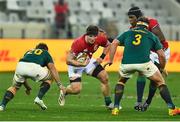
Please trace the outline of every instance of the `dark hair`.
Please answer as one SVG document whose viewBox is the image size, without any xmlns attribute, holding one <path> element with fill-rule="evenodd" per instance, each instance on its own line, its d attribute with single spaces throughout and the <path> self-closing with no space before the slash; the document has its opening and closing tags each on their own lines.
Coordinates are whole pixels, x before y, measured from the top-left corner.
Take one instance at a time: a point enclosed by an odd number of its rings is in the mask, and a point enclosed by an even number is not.
<svg viewBox="0 0 180 122">
<path fill-rule="evenodd" d="M 89 25 L 86 30 L 86 35 L 92 35 L 97 36 L 98 35 L 98 31 L 99 31 L 98 27 L 94 25 Z"/>
<path fill-rule="evenodd" d="M 44 43 L 38 43 L 40 44 L 36 45 L 36 49 L 43 49 L 48 51 L 48 46 Z"/>
<path fill-rule="evenodd" d="M 136 16 L 137 20 L 138 18 L 143 16 L 143 14 L 139 7 L 135 6 L 135 7 L 130 8 L 128 12 L 128 15 L 132 15 Z"/>
<path fill-rule="evenodd" d="M 139 17 L 141 18 L 138 18 L 136 26 L 141 26 L 148 27 L 149 23 L 149 22 L 148 18 L 143 17 Z"/>
</svg>

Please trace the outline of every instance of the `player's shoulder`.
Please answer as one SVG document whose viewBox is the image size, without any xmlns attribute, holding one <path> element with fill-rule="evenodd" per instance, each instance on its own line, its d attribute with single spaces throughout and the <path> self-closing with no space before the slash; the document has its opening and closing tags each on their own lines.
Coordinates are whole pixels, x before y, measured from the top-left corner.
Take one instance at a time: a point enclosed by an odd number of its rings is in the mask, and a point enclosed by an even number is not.
<svg viewBox="0 0 180 122">
<path fill-rule="evenodd" d="M 74 39 L 73 43 L 79 43 L 84 40 L 85 40 L 85 35 L 82 35 Z"/>
<path fill-rule="evenodd" d="M 42 51 L 36 52 L 40 54 L 41 52 L 41 55 L 50 56 L 51 56 L 49 52 L 47 50 L 41 49 L 40 50 Z"/>
<path fill-rule="evenodd" d="M 133 32 L 137 29 L 137 27 L 133 27 L 135 28 L 128 29 L 121 33 L 121 35 L 125 35 L 129 34 Z"/>
<path fill-rule="evenodd" d="M 151 24 L 157 23 L 158 25 L 158 20 L 154 18 L 150 17 L 146 17 L 148 20 L 150 25 Z"/>
</svg>

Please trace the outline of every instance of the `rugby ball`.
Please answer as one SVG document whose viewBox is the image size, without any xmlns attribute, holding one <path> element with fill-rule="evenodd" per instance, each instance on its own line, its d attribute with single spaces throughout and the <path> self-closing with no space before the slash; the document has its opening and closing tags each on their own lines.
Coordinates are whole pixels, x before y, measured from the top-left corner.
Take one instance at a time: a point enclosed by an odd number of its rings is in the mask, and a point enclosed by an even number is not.
<svg viewBox="0 0 180 122">
<path fill-rule="evenodd" d="M 84 61 L 88 58 L 88 54 L 84 52 L 81 52 L 77 55 L 76 60 L 77 61 L 81 63 L 86 62 Z"/>
</svg>

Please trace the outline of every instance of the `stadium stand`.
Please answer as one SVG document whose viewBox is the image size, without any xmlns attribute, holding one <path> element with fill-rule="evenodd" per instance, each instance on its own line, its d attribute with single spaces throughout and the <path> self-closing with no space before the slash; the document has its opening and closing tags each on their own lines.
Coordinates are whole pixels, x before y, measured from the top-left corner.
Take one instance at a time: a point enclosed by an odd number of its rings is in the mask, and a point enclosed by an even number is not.
<svg viewBox="0 0 180 122">
<path fill-rule="evenodd" d="M 176 40 L 180 40 L 180 36 L 178 31 L 179 27 L 180 19 L 179 13 L 180 5 L 178 4 L 178 0 L 145 0 L 64 0 L 69 4 L 70 12 L 69 21 L 72 27 L 73 38 L 79 36 L 87 25 L 91 24 L 95 24 L 100 25 L 101 20 L 105 19 L 107 23 L 102 26 L 105 26 L 113 22 L 117 27 L 119 32 L 123 32 L 124 30 L 128 29 L 129 25 L 127 16 L 127 12 L 129 8 L 135 6 L 139 6 L 143 11 L 146 16 L 154 17 L 157 18 L 162 28 L 166 28 L 163 30 L 168 40 L 169 39 Z M 1 33 L 0 37 L 3 38 L 46 38 L 51 38 L 52 34 L 55 14 L 54 9 L 54 4 L 59 0 L 0 0 L 0 23 L 4 23 L 2 24 L 5 25 L 0 27 Z M 19 28 L 12 23 L 21 23 Z M 16 34 L 11 31 L 16 30 L 16 28 L 21 31 L 17 31 Z M 41 31 L 36 33 L 29 31 L 34 30 Z M 68 38 L 67 35 L 63 35 L 63 39 L 64 37 Z M 11 27 L 13 29 L 7 29 Z M 19 33 L 21 35 L 15 35 Z M 39 24 L 39 26 L 34 26 Z"/>
</svg>

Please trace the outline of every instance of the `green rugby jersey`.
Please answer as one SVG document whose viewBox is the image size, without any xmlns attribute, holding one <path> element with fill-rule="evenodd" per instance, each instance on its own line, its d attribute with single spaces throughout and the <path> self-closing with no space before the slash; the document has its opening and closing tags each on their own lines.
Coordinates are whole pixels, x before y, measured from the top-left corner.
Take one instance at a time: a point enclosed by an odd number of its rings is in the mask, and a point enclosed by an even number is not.
<svg viewBox="0 0 180 122">
<path fill-rule="evenodd" d="M 42 66 L 42 67 L 47 66 L 48 63 L 53 63 L 53 61 L 51 55 L 48 53 L 49 52 L 43 49 L 33 49 L 28 51 L 23 55 L 25 56 L 18 61 L 23 62 L 30 62 L 38 64 Z"/>
<path fill-rule="evenodd" d="M 117 40 L 119 40 L 121 46 L 124 46 L 124 51 L 123 55 L 122 64 L 130 64 L 145 63 L 150 61 L 150 56 L 149 58 L 150 52 L 150 50 L 154 50 L 156 51 L 163 48 L 159 40 L 154 34 L 147 30 L 141 27 L 136 27 L 138 28 L 131 29 L 125 32 L 117 37 Z"/>
</svg>

